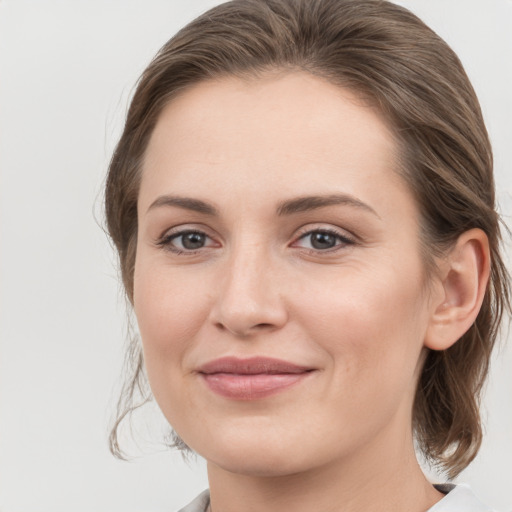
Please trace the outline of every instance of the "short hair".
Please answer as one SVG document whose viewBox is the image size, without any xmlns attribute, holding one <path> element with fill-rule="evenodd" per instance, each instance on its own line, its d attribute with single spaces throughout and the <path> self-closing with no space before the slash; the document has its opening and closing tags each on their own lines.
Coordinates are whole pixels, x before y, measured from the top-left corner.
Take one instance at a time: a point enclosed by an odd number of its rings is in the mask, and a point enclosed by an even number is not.
<svg viewBox="0 0 512 512">
<path fill-rule="evenodd" d="M 200 82 L 225 76 L 251 78 L 272 70 L 302 70 L 357 93 L 388 120 L 399 146 L 398 171 L 406 181 L 416 200 L 421 216 L 422 253 L 427 270 L 435 272 L 434 255 L 442 255 L 462 233 L 472 228 L 480 228 L 486 233 L 490 244 L 491 272 L 483 303 L 475 322 L 456 344 L 443 351 L 429 350 L 418 381 L 413 410 L 413 429 L 418 446 L 428 461 L 444 469 L 450 477 L 456 476 L 477 454 L 482 438 L 479 401 L 503 313 L 510 308 L 510 279 L 500 252 L 500 220 L 495 207 L 492 151 L 477 98 L 459 59 L 444 41 L 407 9 L 383 0 L 233 0 L 213 8 L 187 25 L 164 45 L 141 76 L 129 108 L 123 133 L 112 157 L 106 182 L 105 201 L 107 227 L 119 255 L 121 274 L 127 297 L 133 303 L 133 280 L 137 233 L 137 201 L 143 160 L 150 136 L 164 107 L 181 92 Z M 139 341 L 132 340 L 129 359 L 132 364 L 118 406 L 118 415 L 110 437 L 112 453 L 122 456 L 116 435 L 121 421 L 141 404 L 132 403 L 137 388 L 145 401 L 149 397 Z"/>
</svg>

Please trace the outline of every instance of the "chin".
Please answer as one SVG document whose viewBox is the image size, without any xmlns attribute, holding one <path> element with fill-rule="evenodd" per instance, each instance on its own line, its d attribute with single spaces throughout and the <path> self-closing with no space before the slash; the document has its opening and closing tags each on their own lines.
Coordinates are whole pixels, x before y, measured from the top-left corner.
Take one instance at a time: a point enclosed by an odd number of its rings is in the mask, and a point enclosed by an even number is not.
<svg viewBox="0 0 512 512">
<path fill-rule="evenodd" d="M 204 438 L 201 443 L 191 446 L 195 451 L 209 462 L 228 472 L 250 476 L 265 477 L 279 477 L 303 472 L 315 465 L 319 453 L 309 453 L 307 449 L 307 443 L 301 442 L 294 442 L 290 439 L 277 434 L 253 435 L 249 432 L 242 433 L 234 431 L 230 433 L 225 432 L 210 439 Z"/>
<path fill-rule="evenodd" d="M 226 453 L 210 455 L 207 459 L 209 463 L 212 463 L 226 471 L 242 475 L 257 477 L 265 477 L 272 478 L 285 476 L 302 472 L 309 468 L 307 464 L 303 464 L 288 455 L 272 453 L 271 449 L 259 447 L 260 448 L 244 452 L 242 448 L 233 452 L 229 451 Z"/>
</svg>

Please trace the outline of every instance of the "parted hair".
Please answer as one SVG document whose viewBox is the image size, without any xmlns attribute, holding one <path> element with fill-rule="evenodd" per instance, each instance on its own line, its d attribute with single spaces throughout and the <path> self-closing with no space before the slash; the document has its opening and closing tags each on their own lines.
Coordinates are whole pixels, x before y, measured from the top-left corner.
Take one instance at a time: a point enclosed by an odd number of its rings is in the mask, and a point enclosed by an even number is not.
<svg viewBox="0 0 512 512">
<path fill-rule="evenodd" d="M 471 462 L 478 452 L 482 438 L 479 401 L 503 314 L 510 309 L 510 279 L 500 252 L 500 219 L 495 206 L 492 151 L 477 98 L 459 59 L 444 41 L 407 9 L 383 0 L 233 0 L 213 8 L 188 24 L 164 45 L 140 77 L 127 114 L 124 130 L 110 162 L 105 191 L 105 211 L 108 231 L 118 252 L 122 279 L 128 300 L 133 303 L 133 280 L 137 233 L 137 201 L 145 149 L 162 109 L 181 92 L 200 82 L 228 75 L 251 78 L 270 71 L 304 71 L 356 92 L 389 121 L 399 147 L 398 170 L 414 195 L 421 214 L 422 252 L 427 272 L 435 272 L 434 258 L 448 250 L 462 233 L 472 228 L 482 228 L 490 241 L 491 275 L 477 319 L 467 332 L 451 347 L 442 351 L 429 350 L 417 386 L 413 411 L 413 429 L 417 445 L 427 460 L 454 477 Z M 139 341 L 135 337 L 130 343 L 127 360 L 127 373 L 110 439 L 111 450 L 115 455 L 124 456 L 118 441 L 118 430 L 122 420 L 150 398 Z"/>
</svg>

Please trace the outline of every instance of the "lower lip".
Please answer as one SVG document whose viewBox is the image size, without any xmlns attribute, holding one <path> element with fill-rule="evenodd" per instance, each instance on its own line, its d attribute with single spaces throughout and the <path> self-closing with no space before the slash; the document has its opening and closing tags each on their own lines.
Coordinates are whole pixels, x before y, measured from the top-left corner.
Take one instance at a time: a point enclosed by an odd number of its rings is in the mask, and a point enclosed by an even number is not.
<svg viewBox="0 0 512 512">
<path fill-rule="evenodd" d="M 303 373 L 283 374 L 256 374 L 252 375 L 242 374 L 221 373 L 209 374 L 202 374 L 203 378 L 210 389 L 214 392 L 224 397 L 239 400 L 253 400 L 267 397 L 278 393 L 298 383 L 306 378 L 312 372 L 301 372 Z"/>
</svg>

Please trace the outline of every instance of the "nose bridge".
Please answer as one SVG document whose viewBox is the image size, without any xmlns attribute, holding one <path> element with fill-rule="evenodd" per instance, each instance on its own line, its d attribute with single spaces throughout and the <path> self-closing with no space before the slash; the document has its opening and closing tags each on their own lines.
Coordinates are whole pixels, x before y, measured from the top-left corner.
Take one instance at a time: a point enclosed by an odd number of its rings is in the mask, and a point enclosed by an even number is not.
<svg viewBox="0 0 512 512">
<path fill-rule="evenodd" d="M 262 240 L 241 237 L 231 248 L 229 255 L 224 264 L 223 277 L 218 291 L 216 305 L 214 309 L 214 320 L 217 325 L 239 335 L 245 336 L 256 330 L 279 328 L 286 320 L 286 312 L 282 303 L 279 279 L 277 279 L 276 259 L 267 244 Z"/>
<path fill-rule="evenodd" d="M 267 275 L 272 271 L 271 266 L 271 258 L 268 250 L 265 246 L 264 242 L 260 240 L 246 241 L 242 239 L 234 246 L 229 259 L 226 280 L 226 287 L 228 292 L 232 290 L 236 293 L 238 288 L 242 291 L 253 292 L 248 294 L 248 296 L 257 291 L 258 277 L 262 277 L 266 268 Z"/>
</svg>

